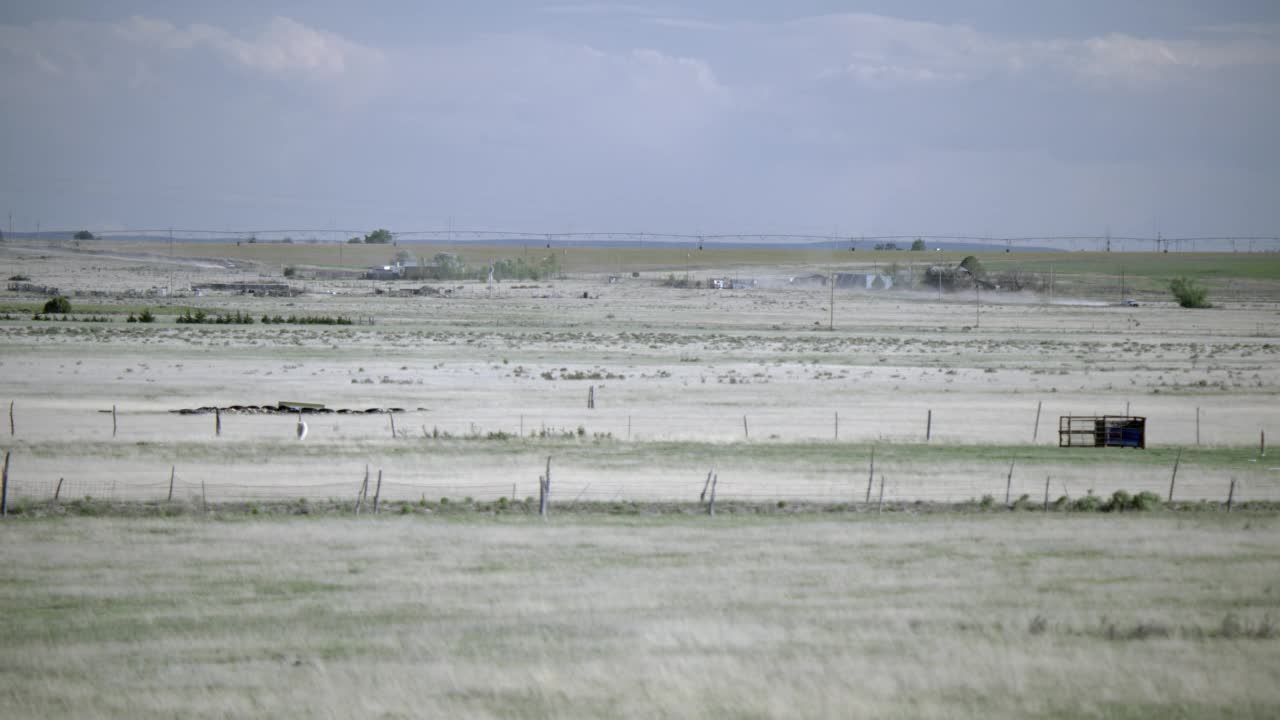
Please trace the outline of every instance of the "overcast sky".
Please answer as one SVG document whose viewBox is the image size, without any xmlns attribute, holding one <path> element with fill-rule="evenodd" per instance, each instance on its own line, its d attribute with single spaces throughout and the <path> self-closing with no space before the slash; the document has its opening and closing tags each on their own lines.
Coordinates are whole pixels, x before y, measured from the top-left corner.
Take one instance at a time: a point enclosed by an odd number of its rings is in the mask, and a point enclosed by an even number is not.
<svg viewBox="0 0 1280 720">
<path fill-rule="evenodd" d="M 400 232 L 456 226 L 540 231 L 939 233 L 991 234 L 1280 235 L 1280 1 L 1080 0 L 697 2 L 211 2 L 47 0 L 0 5 L 0 212 L 11 212 L 15 229 L 43 228 L 389 228 Z"/>
</svg>

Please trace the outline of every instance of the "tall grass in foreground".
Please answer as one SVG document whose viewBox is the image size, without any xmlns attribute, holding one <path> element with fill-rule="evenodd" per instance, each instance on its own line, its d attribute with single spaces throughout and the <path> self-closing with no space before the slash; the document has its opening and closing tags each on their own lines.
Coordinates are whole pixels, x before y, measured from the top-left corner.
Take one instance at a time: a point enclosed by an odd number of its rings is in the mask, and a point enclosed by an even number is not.
<svg viewBox="0 0 1280 720">
<path fill-rule="evenodd" d="M 189 715 L 459 717 L 741 716 L 1082 717 L 1274 717 L 1280 709 L 1280 599 L 1273 573 L 1280 556 L 1277 517 L 1063 516 L 1012 515 L 869 520 L 702 518 L 537 520 L 518 518 L 439 520 L 400 517 L 213 522 L 178 520 L 11 521 L 6 527 L 5 583 L 0 583 L 0 666 L 5 669 L 0 715 L 12 717 L 101 715 L 143 717 Z"/>
</svg>

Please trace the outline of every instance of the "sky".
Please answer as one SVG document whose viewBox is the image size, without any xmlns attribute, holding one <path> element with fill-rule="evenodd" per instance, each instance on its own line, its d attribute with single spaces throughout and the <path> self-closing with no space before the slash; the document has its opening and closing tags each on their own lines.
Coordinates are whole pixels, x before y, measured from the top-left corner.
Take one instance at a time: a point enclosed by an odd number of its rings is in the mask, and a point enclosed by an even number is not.
<svg viewBox="0 0 1280 720">
<path fill-rule="evenodd" d="M 607 2 L 421 1 L 204 2 L 47 0 L 0 5 L 0 211 L 7 230 L 183 228 L 212 230 L 388 228 L 398 232 L 454 227 L 546 232 L 908 234 L 1173 236 L 1280 235 L 1280 2 L 1152 0 L 995 0 Z"/>
</svg>

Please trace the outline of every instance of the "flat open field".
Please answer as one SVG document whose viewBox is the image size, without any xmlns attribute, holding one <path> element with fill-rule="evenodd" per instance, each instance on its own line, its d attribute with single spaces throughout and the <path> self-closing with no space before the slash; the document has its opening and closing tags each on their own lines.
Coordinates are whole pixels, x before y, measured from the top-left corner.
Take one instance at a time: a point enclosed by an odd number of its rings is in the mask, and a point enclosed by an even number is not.
<svg viewBox="0 0 1280 720">
<path fill-rule="evenodd" d="M 6 555 L 0 592 L 0 715 L 7 717 L 603 717 L 697 717 L 1266 718 L 1280 714 L 1280 548 L 1276 516 L 1154 514 L 1102 516 L 1003 513 L 981 515 L 754 518 L 560 518 L 550 525 L 514 517 L 460 522 L 399 517 L 221 521 L 118 519 L 12 522 L 3 527 Z"/>
<path fill-rule="evenodd" d="M 1280 461 L 1262 443 L 1280 416 L 1280 276 L 1271 257 L 989 253 L 980 258 L 995 272 L 1051 273 L 1053 292 L 948 293 L 921 286 L 864 292 L 791 282 L 809 275 L 959 261 L 945 253 L 782 253 L 775 251 L 567 250 L 563 276 L 537 281 L 424 283 L 314 278 L 336 246 L 133 245 L 0 244 L 3 272 L 62 290 L 74 305 L 68 321 L 31 318 L 46 298 L 12 289 L 0 298 L 0 402 L 13 402 L 10 428 L 0 420 L 0 450 L 9 453 L 9 516 L 0 526 L 7 561 L 0 565 L 0 716 L 507 716 L 1274 717 L 1280 709 L 1280 587 L 1273 586 L 1280 564 Z M 1059 416 L 1128 413 L 1147 417 L 1147 449 L 1058 448 Z M 1083 498 L 1122 491 L 1173 495 L 1179 509 L 1137 513 L 1068 513 Z M 193 312 L 352 318 L 353 325 L 176 323 Z M 289 298 L 192 290 L 204 282 L 283 282 L 282 267 L 304 268 Z M 1216 307 L 1185 311 L 1168 298 L 1166 272 L 1202 278 Z M 338 412 L 306 414 L 307 438 L 296 439 L 297 416 L 262 411 L 282 401 L 318 403 Z M 743 290 L 670 287 L 684 275 L 754 280 Z M 550 458 L 554 512 L 545 524 L 529 515 Z M 381 516 L 349 516 L 366 476 L 384 504 Z M 397 248 L 354 246 L 341 265 L 387 263 Z M 711 471 L 724 513 L 693 516 Z M 518 249 L 461 249 L 468 263 L 523 252 Z M 156 323 L 124 322 L 147 308 Z"/>
<path fill-rule="evenodd" d="M 13 488 L 16 497 L 49 499 L 62 479 L 67 496 L 150 499 L 167 494 L 172 470 L 176 495 L 221 498 L 354 496 L 368 467 L 384 470 L 389 492 L 405 497 L 537 495 L 537 478 L 552 455 L 558 488 L 579 500 L 693 499 L 714 467 L 725 497 L 841 501 L 863 497 L 875 447 L 889 499 L 951 501 L 1041 493 L 1047 476 L 1054 496 L 1147 489 L 1164 495 L 1180 448 L 1178 498 L 1224 500 L 1233 477 L 1243 500 L 1280 500 L 1280 463 L 1259 455 L 1261 435 L 1275 419 L 1280 377 L 1280 278 L 1230 277 L 1223 282 L 1250 283 L 1249 299 L 1219 298 L 1212 310 L 1181 310 L 1166 297 L 1125 308 L 1093 296 L 986 293 L 980 298 L 921 290 L 878 292 L 794 286 L 788 279 L 823 269 L 807 253 L 785 258 L 779 251 L 724 251 L 724 268 L 690 272 L 695 279 L 730 273 L 759 279 L 753 288 L 722 291 L 665 287 L 667 250 L 649 250 L 655 270 L 623 269 L 617 282 L 586 271 L 550 281 L 434 283 L 434 295 L 399 296 L 425 283 L 324 280 L 293 281 L 304 293 L 290 299 L 187 291 L 200 282 L 282 280 L 276 268 L 244 253 L 310 254 L 334 249 L 307 245 L 178 246 L 172 260 L 161 245 L 79 252 L 69 245 L 5 246 L 0 254 L 9 270 L 72 294 L 76 310 L 111 317 L 110 323 L 31 321 L 36 300 L 10 292 L 8 320 L 0 320 L 0 400 L 14 401 Z M 1059 415 L 1126 413 L 1148 417 L 1148 450 L 1058 449 Z M 177 409 L 274 405 L 281 400 L 313 402 L 340 409 L 399 409 L 397 413 L 311 415 L 306 441 L 296 442 L 294 416 L 225 412 L 218 438 L 212 414 L 178 415 Z M 191 308 L 253 315 L 346 316 L 374 323 L 349 326 L 175 324 L 176 315 Z M 1027 254 L 1027 262 L 1087 262 L 1085 253 Z M 1174 255 L 1124 255 L 1135 275 L 1146 261 L 1162 269 Z M 122 315 L 147 307 L 160 315 L 156 324 L 124 324 Z M 1205 257 L 1224 272 L 1240 272 L 1239 255 Z M 1111 284 L 1111 275 L 1075 275 L 1082 287 Z M 984 260 L 994 266 L 1021 256 L 994 252 Z M 136 297 L 157 286 L 174 290 L 168 297 Z M 350 246 L 364 253 L 392 254 L 393 247 Z M 906 259 L 922 253 L 874 253 Z"/>
</svg>

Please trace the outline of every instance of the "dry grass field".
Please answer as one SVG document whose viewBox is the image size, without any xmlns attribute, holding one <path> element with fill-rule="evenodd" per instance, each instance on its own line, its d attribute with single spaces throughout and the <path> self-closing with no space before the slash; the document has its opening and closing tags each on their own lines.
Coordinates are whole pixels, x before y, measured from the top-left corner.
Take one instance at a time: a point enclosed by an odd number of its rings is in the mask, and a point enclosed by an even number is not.
<svg viewBox="0 0 1280 720">
<path fill-rule="evenodd" d="M 62 289 L 74 306 L 68 321 L 31 318 L 45 298 L 9 290 L 0 301 L 0 403 L 13 402 L 12 431 L 0 419 L 0 449 L 10 453 L 10 515 L 0 528 L 8 558 L 0 570 L 0 715 L 511 716 L 1267 717 L 1276 715 L 1280 547 L 1280 462 L 1259 443 L 1276 425 L 1280 374 L 1280 269 L 1273 255 L 981 253 L 991 271 L 1053 272 L 1054 292 L 945 293 L 923 286 L 864 292 L 792 283 L 804 275 L 958 262 L 951 253 L 787 253 L 769 250 L 561 249 L 564 274 L 551 280 L 440 283 L 313 279 L 315 268 L 385 264 L 397 248 L 311 245 L 100 244 L 0 243 L 3 272 Z M 1200 511 L 1109 514 L 1006 512 L 1004 498 L 1054 501 L 1145 490 L 1165 499 L 1176 462 L 1176 499 Z M 1147 450 L 1058 448 L 1058 416 L 1127 412 L 1148 418 Z M 383 497 L 397 517 L 250 517 L 260 503 L 352 504 L 367 472 L 384 474 Z M 592 503 L 542 523 L 525 514 L 439 513 L 441 499 L 491 505 L 534 497 L 550 456 L 557 508 Z M 663 512 L 612 518 L 613 505 L 696 502 L 712 469 L 726 507 L 772 509 L 705 517 Z M 353 318 L 355 325 L 189 325 L 174 320 L 193 312 Z M 306 415 L 308 438 L 297 441 L 293 415 L 224 410 L 220 436 L 212 414 L 177 414 L 187 408 L 274 405 L 286 400 L 362 412 Z M 304 268 L 292 298 L 191 291 L 197 283 L 283 281 L 282 267 Z M 1173 274 L 1201 279 L 1215 307 L 1182 310 L 1165 289 Z M 686 277 L 754 280 L 747 289 L 678 288 L 663 282 Z M 471 264 L 523 254 L 524 248 L 457 248 Z M 889 514 L 867 512 L 867 484 L 883 480 Z M 154 324 L 124 322 L 145 308 L 158 315 Z M 1231 486 L 1240 515 L 1220 512 Z"/>
<path fill-rule="evenodd" d="M 20 522 L 3 527 L 6 555 L 1 593 L 0 714 L 7 717 L 654 717 L 922 717 L 1265 718 L 1280 713 L 1280 548 L 1274 515 L 1057 515 L 1001 514 L 866 518 L 600 518 L 427 520 L 401 517 L 223 521 L 114 519 Z"/>
</svg>

